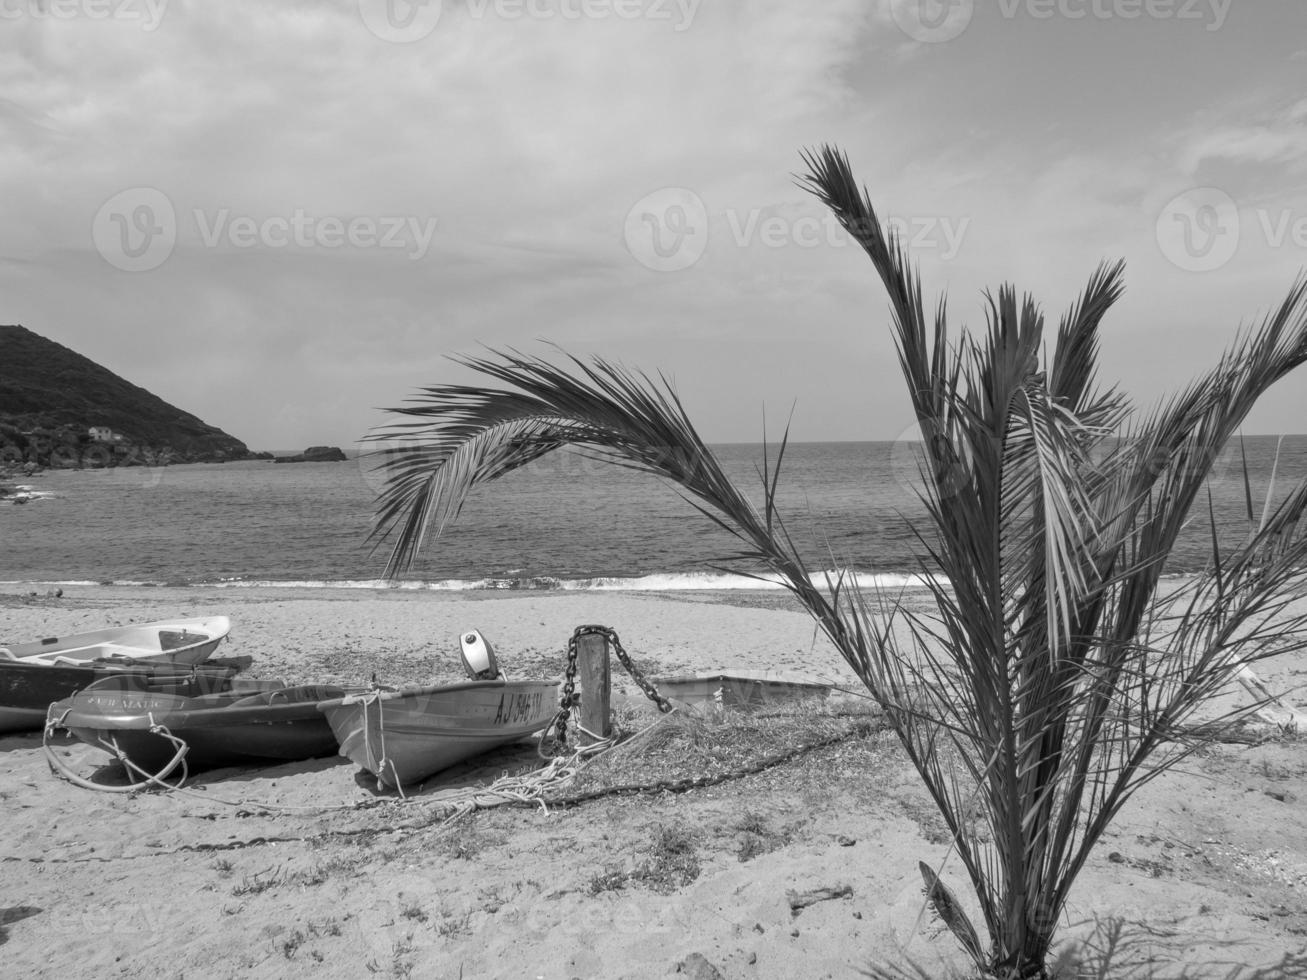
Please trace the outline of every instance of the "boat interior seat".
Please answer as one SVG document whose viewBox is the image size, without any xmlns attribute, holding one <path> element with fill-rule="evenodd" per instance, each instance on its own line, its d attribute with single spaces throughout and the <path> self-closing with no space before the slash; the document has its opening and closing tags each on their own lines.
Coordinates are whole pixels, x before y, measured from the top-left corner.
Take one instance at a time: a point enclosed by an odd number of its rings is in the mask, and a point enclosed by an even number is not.
<svg viewBox="0 0 1307 980">
<path fill-rule="evenodd" d="M 280 704 L 314 703 L 344 697 L 347 692 L 338 686 L 317 684 L 310 684 L 259 692 L 231 703 L 231 707 L 274 706 Z"/>
<path fill-rule="evenodd" d="M 164 652 L 178 649 L 209 640 L 209 636 L 200 632 L 183 630 L 159 630 L 158 637 L 160 647 Z"/>
<path fill-rule="evenodd" d="M 70 648 L 62 650 L 45 652 L 29 655 L 26 659 L 31 662 L 47 665 L 57 665 L 82 666 L 112 650 L 112 645 L 94 645 L 90 646 Z"/>
<path fill-rule="evenodd" d="M 0 660 L 14 661 L 19 659 L 8 647 L 0 647 Z"/>
</svg>

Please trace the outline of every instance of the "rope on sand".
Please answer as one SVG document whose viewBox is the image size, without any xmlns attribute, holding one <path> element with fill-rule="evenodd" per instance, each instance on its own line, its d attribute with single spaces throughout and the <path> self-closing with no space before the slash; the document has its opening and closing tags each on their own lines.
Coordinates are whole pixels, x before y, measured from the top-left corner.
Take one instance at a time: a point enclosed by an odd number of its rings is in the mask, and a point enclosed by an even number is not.
<svg viewBox="0 0 1307 980">
<path fill-rule="evenodd" d="M 60 728 L 68 712 L 48 720 L 43 739 L 43 747 L 52 772 L 77 786 L 101 792 L 134 793 L 152 787 L 221 805 L 277 811 L 354 811 L 386 803 L 433 806 L 451 821 L 479 809 L 488 809 L 504 805 L 537 805 L 547 812 L 544 797 L 572 780 L 589 760 L 614 746 L 616 738 L 600 739 L 592 733 L 584 732 L 596 741 L 567 755 L 553 758 L 542 768 L 527 773 L 503 776 L 486 786 L 440 791 L 421 797 L 407 797 L 400 788 L 398 800 L 380 800 L 338 805 L 295 805 L 224 799 L 184 787 L 188 774 L 185 760 L 189 746 L 161 724 L 152 724 L 150 731 L 170 741 L 177 750 L 173 758 L 156 774 L 147 773 L 134 764 L 114 741 L 97 740 L 99 746 L 117 758 L 129 772 L 144 778 L 121 787 L 96 783 L 78 775 L 59 757 L 48 741 L 55 729 Z M 181 780 L 174 784 L 164 781 L 179 765 L 182 770 Z"/>
<path fill-rule="evenodd" d="M 567 795 L 557 792 L 567 786 L 581 771 L 616 744 L 624 748 L 649 735 L 667 716 L 663 716 L 659 721 L 618 744 L 613 738 L 578 749 L 569 755 L 556 757 L 542 769 L 519 775 L 507 775 L 486 786 L 440 791 L 426 796 L 401 799 L 371 800 L 353 804 L 315 807 L 228 801 L 170 786 L 169 791 L 184 793 L 212 802 L 275 811 L 306 810 L 325 812 L 340 810 L 360 810 L 385 805 L 400 807 L 433 807 L 435 811 L 417 820 L 391 823 L 386 826 L 319 831 L 307 836 L 262 836 L 219 843 L 185 844 L 169 851 L 160 850 L 132 857 L 145 858 L 181 853 L 208 853 L 283 843 L 362 838 L 427 829 L 435 825 L 438 830 L 448 827 L 477 810 L 506 806 L 532 806 L 549 813 L 550 808 L 567 808 L 609 795 L 664 792 L 679 792 L 719 784 L 770 768 L 818 748 L 867 734 L 867 726 L 855 725 L 849 730 L 773 753 L 740 768 L 715 775 L 656 781 L 645 784 L 621 784 Z M 110 858 L 45 859 L 59 863 L 108 862 Z"/>
<path fill-rule="evenodd" d="M 761 772 L 790 761 L 809 752 L 867 734 L 871 730 L 863 725 L 854 727 L 768 754 L 746 765 L 719 773 L 641 783 L 614 784 L 561 796 L 551 797 L 541 803 L 557 807 L 570 807 L 611 795 L 646 794 L 668 792 L 676 793 L 713 786 Z M 646 729 L 641 736 L 652 729 Z"/>
<path fill-rule="evenodd" d="M 538 806 L 547 812 L 545 797 L 548 792 L 571 781 L 583 765 L 585 757 L 604 750 L 612 743 L 585 747 L 566 757 L 557 757 L 541 769 L 521 775 L 506 775 L 486 786 L 443 791 L 422 797 L 409 797 L 387 802 L 406 807 L 420 806 L 433 808 L 435 812 L 420 820 L 386 826 L 319 832 L 310 837 L 259 838 L 215 844 L 182 845 L 177 851 L 210 851 L 240 849 L 261 844 L 337 838 L 353 838 L 424 829 L 433 825 L 448 826 L 478 810 L 506 806 Z M 324 809 L 360 809 L 360 804 L 355 806 Z M 280 809 L 275 803 L 270 808 Z"/>
<path fill-rule="evenodd" d="M 42 740 L 43 750 L 52 773 L 80 787 L 102 792 L 121 793 L 133 793 L 152 786 L 171 791 L 180 791 L 188 776 L 188 769 L 185 760 L 189 747 L 185 741 L 173 735 L 164 725 L 154 722 L 152 715 L 147 716 L 151 724 L 149 731 L 169 741 L 177 751 L 159 773 L 151 774 L 135 765 L 112 737 L 108 743 L 100 738 L 96 740 L 100 747 L 116 757 L 127 770 L 142 777 L 140 781 L 120 786 L 112 786 L 96 783 L 79 776 L 58 757 L 57 752 L 49 745 L 49 739 L 56 728 L 63 727 L 63 722 L 71 709 L 67 709 L 58 718 L 48 717 Z M 179 765 L 182 769 L 180 780 L 176 785 L 164 781 Z"/>
</svg>

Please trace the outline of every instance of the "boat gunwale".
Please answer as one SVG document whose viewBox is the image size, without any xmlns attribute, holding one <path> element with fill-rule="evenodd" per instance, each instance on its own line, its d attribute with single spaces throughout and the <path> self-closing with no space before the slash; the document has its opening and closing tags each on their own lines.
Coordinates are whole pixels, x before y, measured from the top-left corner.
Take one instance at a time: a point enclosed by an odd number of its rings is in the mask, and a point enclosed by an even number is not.
<svg viewBox="0 0 1307 980">
<path fill-rule="evenodd" d="M 376 688 L 363 692 L 365 694 L 375 694 L 377 700 L 384 701 L 402 700 L 406 698 L 493 688 L 518 688 L 526 686 L 534 686 L 557 689 L 562 682 L 529 679 L 519 680 L 506 680 L 499 678 L 492 680 L 477 681 L 473 680 L 456 682 L 448 684 L 425 685 L 415 688 L 393 689 Z M 359 694 L 346 697 L 326 699 L 318 703 L 319 710 L 325 710 L 330 707 L 351 707 L 361 702 Z"/>
<path fill-rule="evenodd" d="M 264 693 L 273 694 L 294 688 L 283 686 L 257 691 L 220 692 L 192 697 L 164 692 L 154 693 L 136 690 L 89 691 L 98 696 L 121 694 L 126 701 L 129 697 L 167 699 L 176 703 L 148 709 L 134 708 L 115 713 L 113 704 L 105 704 L 102 710 L 95 710 L 96 705 L 70 705 L 67 713 L 59 723 L 63 728 L 77 727 L 100 730 L 144 730 L 158 724 L 177 730 L 216 729 L 241 725 L 274 725 L 320 717 L 317 700 L 240 705 L 235 702 Z M 207 704 L 193 704 L 206 698 L 214 700 Z M 84 691 L 67 700 L 75 700 L 89 692 Z"/>
<path fill-rule="evenodd" d="M 388 739 L 393 736 L 401 738 L 406 737 L 425 740 L 434 737 L 452 739 L 502 742 L 523 739 L 540 731 L 548 725 L 553 717 L 553 713 L 528 724 L 509 725 L 495 729 L 481 728 L 455 729 L 410 727 L 387 721 L 384 733 Z"/>
<path fill-rule="evenodd" d="M 656 685 L 678 684 L 682 685 L 699 684 L 744 684 L 755 685 L 761 688 L 790 688 L 822 690 L 830 690 L 834 685 L 827 683 L 783 681 L 764 681 L 730 675 L 708 677 L 674 676 L 652 677 L 650 682 Z"/>
</svg>

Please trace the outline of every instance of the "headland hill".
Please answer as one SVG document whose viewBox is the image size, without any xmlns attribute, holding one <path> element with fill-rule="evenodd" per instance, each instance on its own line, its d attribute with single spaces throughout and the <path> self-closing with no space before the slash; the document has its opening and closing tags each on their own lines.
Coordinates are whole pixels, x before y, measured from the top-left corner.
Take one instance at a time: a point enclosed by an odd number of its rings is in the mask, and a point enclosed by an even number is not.
<svg viewBox="0 0 1307 980">
<path fill-rule="evenodd" d="M 32 473 L 45 468 L 86 468 L 275 459 L 273 453 L 252 451 L 244 442 L 134 384 L 79 353 L 19 325 L 0 325 L 0 473 Z M 311 447 L 306 460 L 345 457 L 338 450 L 324 458 L 323 447 Z"/>
</svg>

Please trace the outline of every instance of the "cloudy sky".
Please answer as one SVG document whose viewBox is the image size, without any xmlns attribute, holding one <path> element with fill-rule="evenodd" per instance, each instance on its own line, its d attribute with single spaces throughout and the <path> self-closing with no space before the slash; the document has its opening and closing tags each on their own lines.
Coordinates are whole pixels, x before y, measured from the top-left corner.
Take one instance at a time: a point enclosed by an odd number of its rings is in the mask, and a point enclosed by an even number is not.
<svg viewBox="0 0 1307 980">
<path fill-rule="evenodd" d="M 261 3 L 167 0 L 0 0 L 0 322 L 17 323 L 82 353 L 259 449 L 352 443 L 416 386 L 469 379 L 445 355 L 511 345 L 542 352 L 544 340 L 671 375 L 709 441 L 752 441 L 793 412 L 797 439 L 894 439 L 910 428 L 880 288 L 868 263 L 794 184 L 801 149 L 832 141 L 845 149 L 882 212 L 895 217 L 916 248 L 929 293 L 947 291 L 956 322 L 981 323 L 981 289 L 1011 279 L 1057 318 L 1102 258 L 1125 258 L 1129 288 L 1106 328 L 1105 369 L 1145 404 L 1211 362 L 1236 332 L 1278 303 L 1307 259 L 1307 5 L 1298 0 L 988 0 L 813 0 L 351 0 Z M 1291 377 L 1257 411 L 1250 432 L 1307 432 L 1307 382 Z"/>
</svg>

